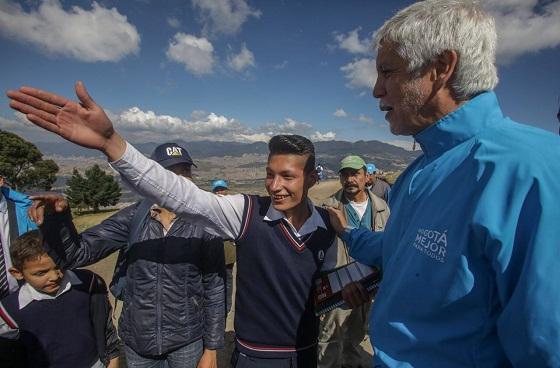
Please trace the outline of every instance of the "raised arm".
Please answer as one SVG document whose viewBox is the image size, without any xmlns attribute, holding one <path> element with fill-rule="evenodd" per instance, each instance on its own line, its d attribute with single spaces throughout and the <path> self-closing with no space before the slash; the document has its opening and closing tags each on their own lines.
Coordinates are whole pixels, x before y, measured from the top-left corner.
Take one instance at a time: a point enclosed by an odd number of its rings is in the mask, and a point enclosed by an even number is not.
<svg viewBox="0 0 560 368">
<path fill-rule="evenodd" d="M 67 202 L 63 196 L 54 193 L 35 196 L 30 197 L 35 201 L 29 212 L 30 217 L 38 223 L 46 241 L 46 246 L 50 256 L 54 259 L 57 264 L 68 269 L 85 266 L 97 262 L 125 246 L 128 241 L 130 224 L 138 207 L 137 203 L 119 211 L 97 225 L 90 228 L 79 234 L 75 228 Z M 44 213 L 46 207 L 51 207 L 46 214 Z"/>
<path fill-rule="evenodd" d="M 16 91 L 8 91 L 11 107 L 25 114 L 29 121 L 70 141 L 87 148 L 97 149 L 104 153 L 125 179 L 143 196 L 180 215 L 188 215 L 189 219 L 198 223 L 217 235 L 234 239 L 239 235 L 245 201 L 243 196 L 217 196 L 199 189 L 195 185 L 171 172 L 145 157 L 125 142 L 115 130 L 112 123 L 101 107 L 94 102 L 81 82 L 76 82 L 76 94 L 80 102 L 78 103 L 52 93 L 29 87 L 23 87 Z"/>
<path fill-rule="evenodd" d="M 101 107 L 91 98 L 82 82 L 77 82 L 75 88 L 79 103 L 46 91 L 30 87 L 22 87 L 18 90 L 9 90 L 6 95 L 10 98 L 10 107 L 25 114 L 28 120 L 38 126 L 54 133 L 67 140 L 87 148 L 97 149 L 103 152 L 111 160 L 115 160 L 122 156 L 125 149 L 125 142 L 114 129 L 113 125 Z"/>
</svg>

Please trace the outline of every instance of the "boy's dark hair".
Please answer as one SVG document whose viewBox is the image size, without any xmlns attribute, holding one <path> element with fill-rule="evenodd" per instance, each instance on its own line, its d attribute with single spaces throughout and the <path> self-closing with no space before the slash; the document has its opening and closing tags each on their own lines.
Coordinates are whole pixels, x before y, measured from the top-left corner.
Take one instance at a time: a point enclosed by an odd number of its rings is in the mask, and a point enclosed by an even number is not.
<svg viewBox="0 0 560 368">
<path fill-rule="evenodd" d="M 21 272 L 25 261 L 36 259 L 47 253 L 43 245 L 43 236 L 39 230 L 32 230 L 20 236 L 11 243 L 10 248 L 10 253 L 13 266 Z"/>
<path fill-rule="evenodd" d="M 309 173 L 315 169 L 315 151 L 313 143 L 308 139 L 299 135 L 276 135 L 271 138 L 268 144 L 269 150 L 269 159 L 272 155 L 281 154 L 309 155 L 304 170 L 305 173 Z"/>
</svg>

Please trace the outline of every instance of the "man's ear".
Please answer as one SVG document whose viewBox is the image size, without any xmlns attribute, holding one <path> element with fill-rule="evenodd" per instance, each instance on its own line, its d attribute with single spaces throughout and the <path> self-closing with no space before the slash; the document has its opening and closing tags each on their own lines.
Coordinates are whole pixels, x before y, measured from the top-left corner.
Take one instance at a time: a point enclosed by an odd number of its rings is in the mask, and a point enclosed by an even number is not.
<svg viewBox="0 0 560 368">
<path fill-rule="evenodd" d="M 14 267 L 10 267 L 8 271 L 9 271 L 12 276 L 18 280 L 23 280 L 24 278 L 22 272 L 17 269 Z"/>
<path fill-rule="evenodd" d="M 435 81 L 434 80 L 436 89 L 439 89 L 447 85 L 454 73 L 456 69 L 458 61 L 458 55 L 456 51 L 452 50 L 445 50 L 435 59 L 434 66 L 433 74 Z"/>
<path fill-rule="evenodd" d="M 316 170 L 314 168 L 308 175 L 309 184 L 309 188 L 310 188 L 315 185 L 318 181 L 318 174 Z"/>
</svg>

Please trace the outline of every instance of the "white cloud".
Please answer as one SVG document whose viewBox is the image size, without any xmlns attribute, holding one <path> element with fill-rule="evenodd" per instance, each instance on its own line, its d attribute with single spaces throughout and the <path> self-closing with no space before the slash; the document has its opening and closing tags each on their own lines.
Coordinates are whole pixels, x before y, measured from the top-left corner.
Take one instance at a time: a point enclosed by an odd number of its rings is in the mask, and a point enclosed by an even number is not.
<svg viewBox="0 0 560 368">
<path fill-rule="evenodd" d="M 220 33 L 229 35 L 238 33 L 245 22 L 251 17 L 259 18 L 261 14 L 260 10 L 253 9 L 248 5 L 246 0 L 191 0 L 193 7 L 200 12 L 199 16 L 200 20 L 203 25 L 203 33 L 208 34 Z"/>
<path fill-rule="evenodd" d="M 174 17 L 168 17 L 167 20 L 168 25 L 173 28 L 176 29 L 180 28 L 181 24 L 180 20 L 178 18 Z"/>
<path fill-rule="evenodd" d="M 297 121 L 290 118 L 281 123 L 269 123 L 253 128 L 234 119 L 216 113 L 199 110 L 194 110 L 188 118 L 161 114 L 135 106 L 118 113 L 106 110 L 107 115 L 121 134 L 132 142 L 168 141 L 170 138 L 188 141 L 230 141 L 246 143 L 257 142 L 268 142 L 273 135 L 282 134 L 297 134 L 308 136 L 315 141 L 333 140 L 337 135 L 333 132 L 322 133 L 317 131 L 312 134 L 314 128 L 311 124 Z M 40 141 L 50 141 L 53 135 L 27 121 L 24 115 L 20 113 L 15 113 L 15 118 L 8 118 L 0 116 L 0 129 L 12 132 L 31 140 Z"/>
<path fill-rule="evenodd" d="M 133 140 L 140 141 L 147 139 L 152 140 L 158 137 L 164 139 L 168 139 L 171 135 L 188 141 L 203 140 L 228 141 L 234 140 L 235 135 L 240 134 L 248 134 L 252 131 L 247 127 L 234 119 L 213 113 L 203 115 L 198 111 L 194 114 L 198 119 L 189 120 L 167 115 L 158 115 L 152 111 L 144 111 L 137 107 L 132 107 L 113 118 L 116 126 L 120 130 L 128 137 L 132 137 Z"/>
<path fill-rule="evenodd" d="M 373 89 L 374 84 L 377 77 L 376 64 L 375 59 L 365 58 L 361 58 L 353 61 L 341 67 L 340 69 L 344 74 L 347 81 L 347 87 L 352 88 L 362 88 Z"/>
<path fill-rule="evenodd" d="M 372 124 L 373 122 L 373 118 L 364 114 L 360 114 L 357 118 L 359 121 Z"/>
<path fill-rule="evenodd" d="M 342 109 L 338 109 L 332 114 L 336 117 L 340 118 L 344 118 L 348 116 L 349 115 L 345 112 L 346 111 Z"/>
<path fill-rule="evenodd" d="M 274 69 L 279 70 L 284 69 L 288 64 L 288 60 L 285 60 L 282 62 L 274 65 Z"/>
<path fill-rule="evenodd" d="M 169 60 L 184 64 L 186 70 L 196 75 L 212 74 L 214 60 L 213 53 L 214 48 L 208 39 L 204 38 L 198 38 L 192 35 L 191 35 L 180 32 L 175 34 L 172 40 L 171 39 L 166 54 Z"/>
<path fill-rule="evenodd" d="M 19 112 L 14 112 L 15 119 L 5 118 L 7 117 L 0 116 L 0 129 L 12 132 L 17 131 L 22 131 L 32 129 L 39 131 L 43 129 L 37 127 L 26 119 L 25 115 Z"/>
<path fill-rule="evenodd" d="M 371 54 L 373 50 L 373 38 L 360 40 L 359 35 L 360 28 L 357 28 L 346 34 L 334 32 L 334 37 L 337 47 L 348 52 L 352 54 Z"/>
<path fill-rule="evenodd" d="M 560 1 L 516 0 L 488 0 L 484 3 L 486 8 L 495 18 L 498 35 L 498 41 L 497 58 L 499 63 L 508 63 L 523 54 L 560 46 Z"/>
<path fill-rule="evenodd" d="M 311 134 L 310 138 L 311 140 L 316 142 L 319 141 L 330 141 L 335 139 L 336 137 L 336 133 L 331 131 L 324 133 L 322 133 L 318 131 L 314 132 L 316 133 Z"/>
<path fill-rule="evenodd" d="M 9 38 L 34 45 L 48 53 L 62 55 L 87 62 L 115 62 L 130 54 L 137 54 L 140 48 L 140 36 L 135 26 L 128 22 L 127 17 L 123 15 L 115 8 L 108 9 L 93 1 L 91 10 L 86 10 L 77 6 L 73 6 L 68 10 L 64 10 L 58 0 L 44 0 L 37 9 L 26 13 L 19 5 L 5 1 L 0 2 L 0 32 Z"/>
<path fill-rule="evenodd" d="M 303 122 L 299 122 L 295 120 L 290 118 L 286 118 L 284 123 L 268 123 L 261 126 L 260 130 L 270 135 L 283 134 L 297 134 L 304 135 L 312 128 L 311 124 Z"/>
<path fill-rule="evenodd" d="M 230 55 L 228 59 L 228 64 L 230 68 L 238 72 L 239 72 L 249 67 L 254 67 L 255 63 L 254 60 L 254 56 L 252 52 L 247 48 L 244 43 L 241 50 L 237 55 Z"/>
<path fill-rule="evenodd" d="M 254 134 L 239 134 L 235 135 L 236 141 L 252 143 L 255 142 L 265 142 L 265 143 L 269 141 L 271 137 L 272 136 L 267 134 L 261 133 L 256 133 Z"/>
</svg>

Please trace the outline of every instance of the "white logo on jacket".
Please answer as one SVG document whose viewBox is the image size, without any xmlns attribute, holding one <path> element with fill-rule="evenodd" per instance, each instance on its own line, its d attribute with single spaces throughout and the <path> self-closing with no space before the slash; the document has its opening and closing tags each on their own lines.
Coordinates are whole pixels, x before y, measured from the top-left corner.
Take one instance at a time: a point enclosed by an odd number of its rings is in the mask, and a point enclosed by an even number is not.
<svg viewBox="0 0 560 368">
<path fill-rule="evenodd" d="M 419 250 L 428 256 L 444 264 L 446 258 L 447 248 L 447 230 L 442 231 L 427 229 L 418 229 L 413 245 L 413 247 Z"/>
</svg>

